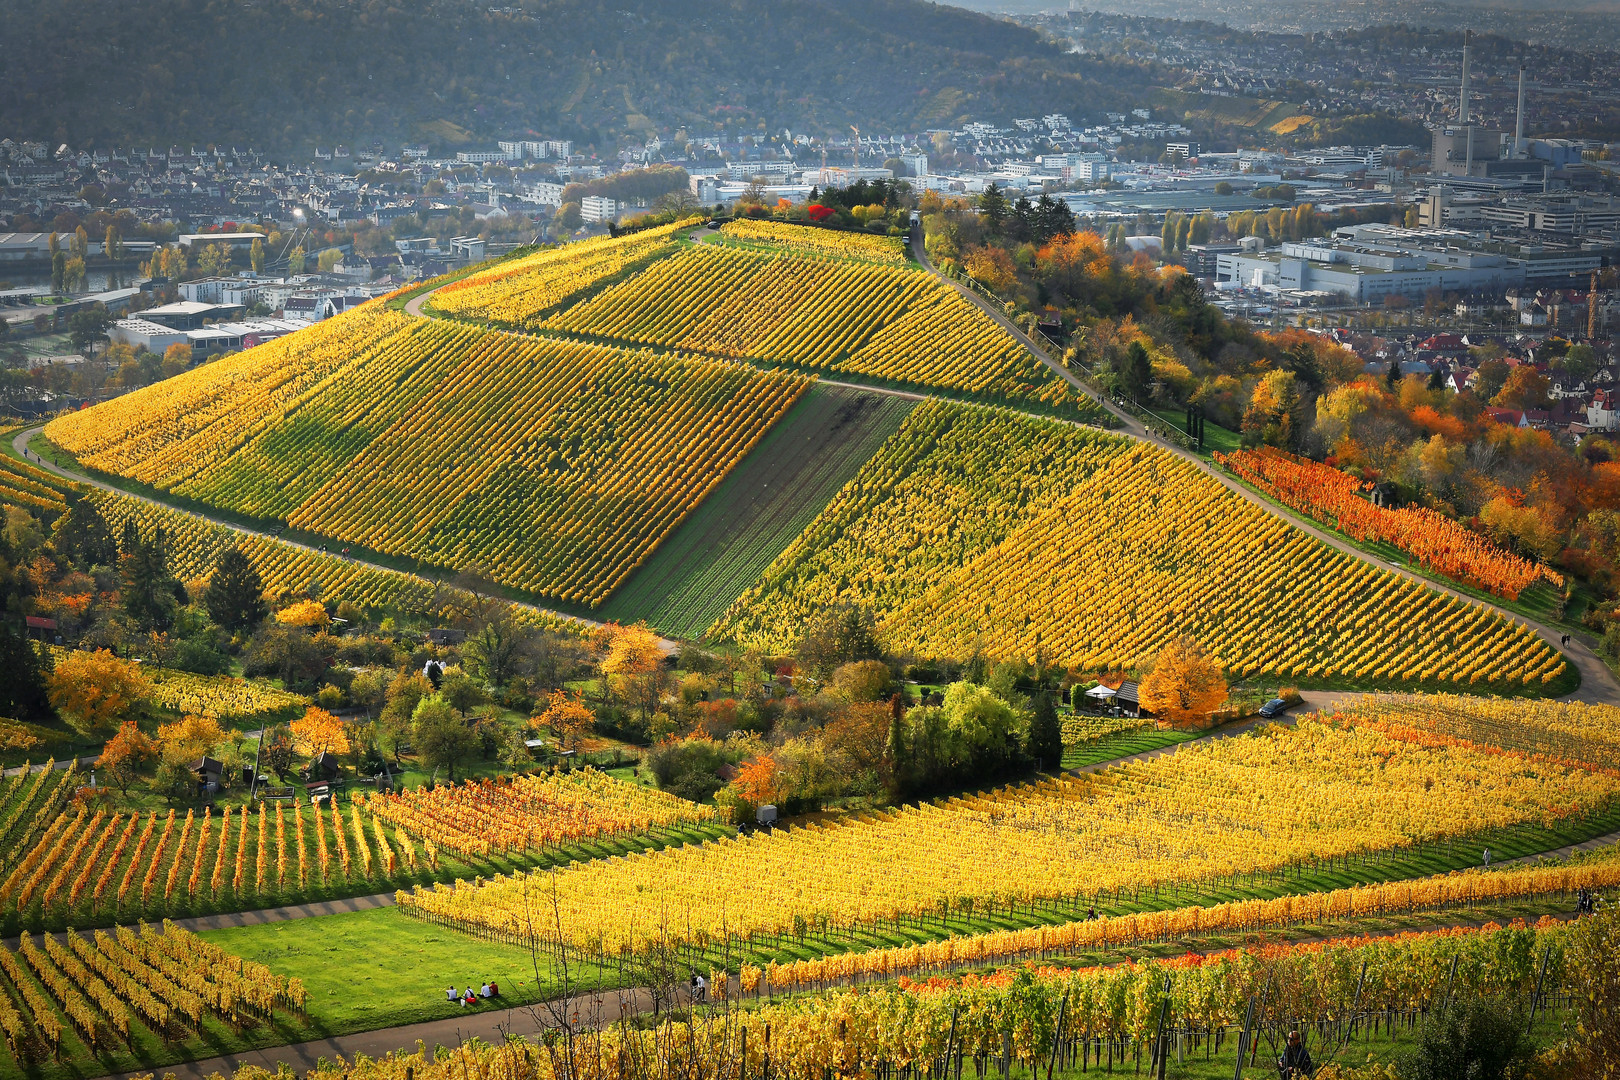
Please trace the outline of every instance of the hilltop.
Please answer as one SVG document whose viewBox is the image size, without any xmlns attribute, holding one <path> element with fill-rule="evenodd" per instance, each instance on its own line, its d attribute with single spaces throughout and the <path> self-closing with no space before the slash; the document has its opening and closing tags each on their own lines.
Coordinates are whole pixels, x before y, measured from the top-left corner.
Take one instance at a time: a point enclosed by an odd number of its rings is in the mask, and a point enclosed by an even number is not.
<svg viewBox="0 0 1620 1080">
<path fill-rule="evenodd" d="M 46 0 L 5 0 L 0 15 L 11 59 L 0 95 L 0 126 L 13 136 L 73 143 L 216 142 L 284 152 L 360 139 L 423 140 L 448 145 L 532 131 L 588 145 L 682 129 L 752 134 L 787 129 L 843 133 L 850 124 L 908 130 L 1057 110 L 1081 113 L 1108 106 L 1131 89 L 1129 76 L 1071 56 L 1033 31 L 963 9 L 911 0 L 815 0 L 784 6 L 674 2 L 605 6 L 574 0 L 533 0 L 500 7 L 450 0 L 398 6 L 374 0 L 190 0 L 137 6 L 93 0 L 66 6 Z"/>
</svg>

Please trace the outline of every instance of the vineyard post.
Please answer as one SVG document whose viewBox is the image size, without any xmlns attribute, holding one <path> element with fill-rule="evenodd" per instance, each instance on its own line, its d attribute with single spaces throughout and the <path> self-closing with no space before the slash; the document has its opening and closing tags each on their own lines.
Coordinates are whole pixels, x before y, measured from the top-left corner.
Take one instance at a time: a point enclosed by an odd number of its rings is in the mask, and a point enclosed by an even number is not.
<svg viewBox="0 0 1620 1080">
<path fill-rule="evenodd" d="M 957 1023 L 960 1004 L 956 1002 L 953 1006 L 951 1024 L 947 1042 L 944 1072 L 944 1076 L 949 1077 L 951 1073 L 951 1062 L 954 1051 L 957 1027 Z"/>
<path fill-rule="evenodd" d="M 1448 1011 L 1460 956 L 1454 953 L 1448 976 L 1446 992 L 1441 1004 L 1440 1017 L 1443 1019 Z"/>
<path fill-rule="evenodd" d="M 1251 995 L 1248 1000 L 1244 1023 L 1237 1045 L 1236 1062 L 1233 1080 L 1241 1080 L 1244 1066 L 1244 1058 L 1250 1038 L 1250 1030 L 1255 1011 L 1255 998 Z"/>
<path fill-rule="evenodd" d="M 1167 1044 L 1164 1029 L 1170 1003 L 1170 994 L 1172 983 L 1171 976 L 1167 974 L 1164 981 L 1161 1006 L 1155 1038 L 1154 1051 L 1157 1066 L 1158 1080 L 1165 1080 L 1167 1061 Z"/>
<path fill-rule="evenodd" d="M 1349 1022 L 1345 1029 L 1341 1047 L 1349 1044 L 1365 982 L 1368 964 L 1368 960 L 1364 958 L 1356 990 L 1350 1012 Z"/>
<path fill-rule="evenodd" d="M 1066 990 L 1061 1000 L 1054 1032 L 1052 1045 L 1049 1055 L 1046 1074 L 1047 1080 L 1051 1080 L 1056 1057 L 1058 1053 L 1063 1035 L 1066 1018 L 1066 1009 L 1068 997 L 1068 993 Z"/>
<path fill-rule="evenodd" d="M 1550 959 L 1551 944 L 1544 949 L 1543 957 L 1536 983 L 1529 1014 L 1526 1030 L 1527 1037 L 1533 1027 L 1542 993 L 1545 976 Z"/>
</svg>

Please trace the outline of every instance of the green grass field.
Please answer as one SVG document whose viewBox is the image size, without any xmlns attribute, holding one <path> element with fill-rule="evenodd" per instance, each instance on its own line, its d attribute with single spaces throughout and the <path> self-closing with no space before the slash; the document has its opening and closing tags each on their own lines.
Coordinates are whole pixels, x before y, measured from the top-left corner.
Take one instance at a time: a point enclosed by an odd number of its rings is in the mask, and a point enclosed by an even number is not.
<svg viewBox="0 0 1620 1080">
<path fill-rule="evenodd" d="M 1126 757 L 1145 752 L 1190 741 L 1208 734 L 1207 731 L 1164 729 L 1148 726 L 1137 730 L 1119 732 L 1083 742 L 1065 746 L 1062 762 L 1063 769 L 1073 769 Z"/>
<path fill-rule="evenodd" d="M 644 619 L 669 636 L 697 639 L 798 535 L 904 420 L 917 403 L 902 397 L 817 385 L 795 406 L 628 582 L 602 608 L 597 617 L 625 622 Z"/>
</svg>

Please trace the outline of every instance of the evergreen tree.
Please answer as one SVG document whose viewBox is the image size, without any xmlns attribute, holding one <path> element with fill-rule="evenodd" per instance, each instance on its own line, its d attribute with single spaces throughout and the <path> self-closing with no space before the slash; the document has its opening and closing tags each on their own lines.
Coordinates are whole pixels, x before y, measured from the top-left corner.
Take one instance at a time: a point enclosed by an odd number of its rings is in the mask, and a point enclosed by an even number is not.
<svg viewBox="0 0 1620 1080">
<path fill-rule="evenodd" d="M 1008 218 L 1010 208 L 1005 196 L 995 184 L 991 182 L 978 199 L 980 214 L 991 234 L 999 234 Z"/>
<path fill-rule="evenodd" d="M 119 560 L 123 584 L 121 596 L 123 609 L 144 629 L 166 630 L 172 622 L 177 607 L 185 602 L 185 588 L 168 572 L 165 537 L 162 528 L 155 529 L 150 540 L 143 541 L 126 522 L 124 551 Z"/>
<path fill-rule="evenodd" d="M 1139 402 L 1146 401 L 1152 378 L 1151 359 L 1141 341 L 1134 341 L 1129 347 L 1117 374 L 1120 388 L 1127 397 Z"/>
<path fill-rule="evenodd" d="M 251 562 L 239 548 L 234 546 L 221 553 L 216 562 L 203 601 L 214 623 L 231 630 L 251 630 L 264 620 L 268 613 L 261 576 Z"/>
<path fill-rule="evenodd" d="M 1398 393 L 1402 377 L 1398 360 L 1392 358 L 1389 362 L 1385 378 L 1386 388 L 1393 394 Z"/>
<path fill-rule="evenodd" d="M 1055 199 L 1049 194 L 1043 193 L 1035 204 L 1038 231 L 1043 242 L 1049 241 L 1056 237 L 1069 235 L 1075 232 L 1076 224 L 1074 215 L 1065 202 Z"/>
<path fill-rule="evenodd" d="M 889 701 L 890 717 L 885 754 L 889 769 L 889 788 L 891 797 L 896 800 L 902 797 L 907 787 L 907 779 L 911 770 L 906 748 L 905 725 L 905 701 L 902 694 L 896 692 Z"/>
<path fill-rule="evenodd" d="M 1056 709 L 1049 691 L 1042 689 L 1035 693 L 1029 731 L 1029 755 L 1037 761 L 1043 770 L 1055 773 L 1060 770 L 1063 749 L 1061 729 Z"/>
<path fill-rule="evenodd" d="M 70 497 L 68 512 L 57 523 L 54 543 L 57 551 L 81 566 L 113 566 L 117 561 L 118 549 L 109 526 L 93 505 L 81 497 Z"/>
<path fill-rule="evenodd" d="M 6 679 L 0 681 L 0 715 L 17 719 L 44 718 L 52 714 L 46 693 L 44 664 L 30 641 L 13 631 L 10 626 L 0 623 L 0 669 L 6 673 Z"/>
<path fill-rule="evenodd" d="M 1012 213 L 1011 232 L 1014 239 L 1020 243 L 1030 242 L 1037 239 L 1037 221 L 1035 207 L 1026 196 L 1021 195 L 1013 206 Z"/>
</svg>

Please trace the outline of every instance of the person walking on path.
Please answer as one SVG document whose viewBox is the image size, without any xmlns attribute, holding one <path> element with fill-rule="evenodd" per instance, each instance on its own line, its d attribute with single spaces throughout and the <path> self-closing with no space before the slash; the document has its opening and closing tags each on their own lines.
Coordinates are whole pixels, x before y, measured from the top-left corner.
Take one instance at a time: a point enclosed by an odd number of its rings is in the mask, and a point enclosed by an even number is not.
<svg viewBox="0 0 1620 1080">
<path fill-rule="evenodd" d="M 1484 849 L 1483 856 L 1483 865 L 1485 868 L 1489 868 L 1491 861 L 1491 854 L 1488 847 Z"/>
</svg>

